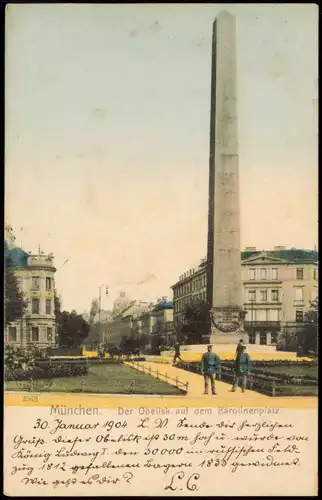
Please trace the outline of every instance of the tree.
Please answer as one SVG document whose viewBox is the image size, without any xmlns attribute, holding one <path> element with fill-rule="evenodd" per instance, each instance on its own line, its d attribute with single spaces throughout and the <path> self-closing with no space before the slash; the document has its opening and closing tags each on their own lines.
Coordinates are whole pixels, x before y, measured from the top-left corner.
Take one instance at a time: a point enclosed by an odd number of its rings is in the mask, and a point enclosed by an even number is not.
<svg viewBox="0 0 322 500">
<path fill-rule="evenodd" d="M 187 336 L 187 342 L 198 343 L 203 343 L 203 336 L 207 335 L 210 327 L 210 307 L 208 303 L 202 300 L 198 300 L 186 305 L 184 313 L 184 317 L 185 321 L 181 329 L 181 333 Z"/>
<path fill-rule="evenodd" d="M 80 315 L 74 310 L 70 312 L 64 311 L 59 314 L 57 326 L 58 332 L 59 345 L 65 347 L 77 347 L 81 345 L 84 339 L 88 336 L 89 330 L 89 323 Z"/>
<path fill-rule="evenodd" d="M 165 345 L 166 341 L 166 339 L 163 335 L 159 334 L 153 334 L 151 337 L 151 348 L 152 354 L 157 354 L 159 355 Z"/>
<path fill-rule="evenodd" d="M 137 344 L 137 340 L 133 337 L 131 337 L 127 338 L 126 336 L 123 336 L 120 345 L 120 347 L 123 354 L 128 354 L 132 353 L 138 349 Z"/>
<path fill-rule="evenodd" d="M 17 277 L 15 273 L 15 269 L 10 258 L 10 256 L 6 256 L 5 260 L 4 271 L 4 275 L 5 287 L 4 294 L 5 326 L 9 325 L 13 322 L 17 320 L 21 319 L 24 314 L 27 307 L 27 303 L 24 299 L 23 294 L 20 290 Z"/>
<path fill-rule="evenodd" d="M 310 302 L 310 307 L 305 315 L 304 320 L 304 324 L 299 336 L 299 341 L 303 348 L 304 353 L 308 353 L 310 351 L 316 352 L 318 348 L 318 297 L 316 299 Z"/>
<path fill-rule="evenodd" d="M 139 346 L 142 350 L 143 349 L 148 345 L 149 341 L 149 339 L 147 335 L 146 334 L 142 334 L 141 336 L 140 334 L 139 341 Z"/>
<path fill-rule="evenodd" d="M 90 326 L 92 326 L 94 323 L 96 315 L 99 313 L 99 302 L 97 298 L 94 298 L 92 301 L 90 310 L 89 321 Z"/>
</svg>

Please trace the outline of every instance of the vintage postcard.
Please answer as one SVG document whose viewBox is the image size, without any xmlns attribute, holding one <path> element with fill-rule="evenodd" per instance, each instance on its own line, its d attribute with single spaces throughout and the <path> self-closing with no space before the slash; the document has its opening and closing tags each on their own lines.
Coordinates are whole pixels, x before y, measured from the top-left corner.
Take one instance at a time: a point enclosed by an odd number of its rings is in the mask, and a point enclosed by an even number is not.
<svg viewBox="0 0 322 500">
<path fill-rule="evenodd" d="M 13 3 L 6 5 L 5 124 L 6 147 L 4 265 L 4 493 L 8 496 L 317 496 L 318 318 L 317 178 L 318 118 L 318 7 L 314 4 L 41 4 Z"/>
</svg>

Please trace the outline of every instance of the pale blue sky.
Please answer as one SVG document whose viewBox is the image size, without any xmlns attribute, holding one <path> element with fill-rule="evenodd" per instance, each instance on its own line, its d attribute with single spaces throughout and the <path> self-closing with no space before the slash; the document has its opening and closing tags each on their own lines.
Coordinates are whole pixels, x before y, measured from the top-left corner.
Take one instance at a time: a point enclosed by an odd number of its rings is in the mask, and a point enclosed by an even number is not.
<svg viewBox="0 0 322 500">
<path fill-rule="evenodd" d="M 9 5 L 6 30 L 6 198 L 7 218 L 20 241 L 19 227 L 24 226 L 23 245 L 26 250 L 36 251 L 39 243 L 46 252 L 53 251 L 58 268 L 69 255 L 71 260 L 57 274 L 57 284 L 62 294 L 64 307 L 82 310 L 89 307 L 99 285 L 105 282 L 110 285 L 110 298 L 103 302 L 108 307 L 122 288 L 132 297 L 150 300 L 169 293 L 169 288 L 186 269 L 199 262 L 206 252 L 209 136 L 209 117 L 212 21 L 222 8 L 226 8 L 237 17 L 238 94 L 241 197 L 241 245 L 268 249 L 276 245 L 312 248 L 317 242 L 317 204 L 318 8 L 315 4 L 199 5 L 33 5 Z M 144 285 L 133 286 L 149 273 L 156 276 Z"/>
</svg>

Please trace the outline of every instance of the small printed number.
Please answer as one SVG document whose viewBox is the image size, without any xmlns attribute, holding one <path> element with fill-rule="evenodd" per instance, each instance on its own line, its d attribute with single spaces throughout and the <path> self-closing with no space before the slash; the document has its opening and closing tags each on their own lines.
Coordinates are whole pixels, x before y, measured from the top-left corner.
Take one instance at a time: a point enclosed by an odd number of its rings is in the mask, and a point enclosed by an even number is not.
<svg viewBox="0 0 322 500">
<path fill-rule="evenodd" d="M 22 396 L 22 401 L 37 402 L 38 400 L 38 396 Z"/>
</svg>

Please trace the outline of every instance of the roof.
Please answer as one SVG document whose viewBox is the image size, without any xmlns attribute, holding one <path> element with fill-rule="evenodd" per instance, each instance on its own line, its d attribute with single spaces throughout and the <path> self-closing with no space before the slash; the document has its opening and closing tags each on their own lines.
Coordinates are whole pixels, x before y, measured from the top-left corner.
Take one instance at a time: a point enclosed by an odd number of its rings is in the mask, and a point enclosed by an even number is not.
<svg viewBox="0 0 322 500">
<path fill-rule="evenodd" d="M 24 268 L 28 266 L 27 262 L 29 255 L 27 252 L 22 249 L 18 247 L 15 247 L 11 249 L 9 249 L 8 244 L 5 240 L 4 243 L 4 256 L 6 261 L 9 260 L 10 262 L 9 266 L 13 267 Z"/>
<path fill-rule="evenodd" d="M 269 256 L 286 261 L 290 263 L 294 263 L 298 264 L 305 263 L 318 263 L 318 251 L 314 250 L 300 249 L 293 248 L 289 249 L 284 249 L 272 250 L 264 251 L 266 250 L 261 250 L 241 251 L 241 259 L 242 261 L 255 257 L 264 253 Z M 175 284 L 171 286 L 172 289 L 176 287 L 177 285 L 190 280 L 192 276 L 190 275 L 184 279 L 178 280 Z M 200 269 L 199 274 L 204 273 L 204 269 L 207 265 L 207 260 L 203 259 L 199 266 Z"/>
<path fill-rule="evenodd" d="M 155 305 L 153 309 L 154 311 L 166 309 L 173 309 L 173 302 L 171 301 L 164 301 L 166 302 L 161 302 Z"/>
<path fill-rule="evenodd" d="M 241 259 L 244 260 L 255 256 L 264 253 L 270 256 L 291 262 L 297 263 L 310 261 L 314 262 L 318 262 L 318 252 L 314 250 L 309 250 L 292 248 L 290 249 L 283 249 L 267 251 L 249 251 L 241 252 Z"/>
</svg>

